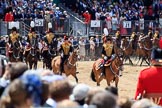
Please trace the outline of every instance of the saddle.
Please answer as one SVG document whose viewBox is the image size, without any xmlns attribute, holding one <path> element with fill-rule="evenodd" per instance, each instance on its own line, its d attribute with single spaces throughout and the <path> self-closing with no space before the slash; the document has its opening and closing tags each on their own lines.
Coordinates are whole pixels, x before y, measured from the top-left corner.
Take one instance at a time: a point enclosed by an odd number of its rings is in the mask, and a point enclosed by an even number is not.
<svg viewBox="0 0 162 108">
<path fill-rule="evenodd" d="M 104 59 L 100 59 L 98 66 L 95 67 L 97 67 L 96 70 L 98 70 L 102 67 L 104 66 L 100 66 L 104 64 L 105 68 L 106 67 L 110 66 L 112 61 L 108 60 L 104 63 Z"/>
</svg>

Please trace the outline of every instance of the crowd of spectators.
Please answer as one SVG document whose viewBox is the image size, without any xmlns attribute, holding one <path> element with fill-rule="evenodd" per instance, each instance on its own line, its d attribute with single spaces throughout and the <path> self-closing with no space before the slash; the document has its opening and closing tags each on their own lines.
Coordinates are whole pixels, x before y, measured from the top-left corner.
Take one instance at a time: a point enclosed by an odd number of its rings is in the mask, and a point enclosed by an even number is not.
<svg viewBox="0 0 162 108">
<path fill-rule="evenodd" d="M 158 0 L 148 0 L 150 1 L 144 0 L 69 0 L 71 1 L 64 0 L 65 6 L 69 7 L 70 8 L 76 12 L 78 12 L 81 16 L 85 11 L 89 11 L 89 12 L 91 15 L 91 19 L 94 20 L 104 20 L 106 19 L 106 15 L 108 14 L 112 17 L 114 14 L 119 18 L 123 16 L 127 17 L 126 18 L 126 20 L 136 20 L 141 17 L 144 17 L 146 21 L 147 20 L 154 20 L 158 18 L 161 13 L 162 8 L 161 6 L 161 2 Z M 138 18 L 135 17 L 136 13 L 138 16 Z"/>
<path fill-rule="evenodd" d="M 64 12 L 53 2 L 49 0 L 8 0 L 0 0 L 0 19 L 2 19 L 6 21 L 10 21 L 23 20 L 29 19 L 32 20 L 36 18 L 41 19 L 43 18 L 47 20 L 54 19 L 64 18 L 68 17 L 66 11 Z"/>
<path fill-rule="evenodd" d="M 0 71 L 0 76 L 1 74 L 0 81 L 0 104 L 1 108 L 21 108 L 26 107 L 24 108 L 35 107 L 57 108 L 157 108 L 161 108 L 149 100 L 148 99 L 144 99 L 136 101 L 132 99 L 130 99 L 126 97 L 119 97 L 118 89 L 114 87 L 101 88 L 99 87 L 92 87 L 86 84 L 81 83 L 79 84 L 75 84 L 71 82 L 65 77 L 59 75 L 55 75 L 49 70 L 37 69 L 39 70 L 28 70 L 27 64 L 23 63 L 6 63 L 2 65 L 2 62 L 1 64 L 1 68 L 5 66 L 5 68 L 4 72 Z"/>
<path fill-rule="evenodd" d="M 126 30 L 122 30 L 122 26 L 123 26 L 122 22 L 125 21 L 133 21 L 132 25 L 133 25 L 134 30 L 132 30 L 136 32 L 138 31 L 139 33 L 140 25 L 138 21 L 141 19 L 144 19 L 145 23 L 145 29 L 154 29 L 158 28 L 159 24 L 159 18 L 161 18 L 162 12 L 162 5 L 160 0 L 117 0 L 71 0 L 70 4 L 67 0 L 62 1 L 64 2 L 65 6 L 66 6 L 72 9 L 73 11 L 78 13 L 84 17 L 85 19 L 85 21 L 86 23 L 88 19 L 93 20 L 99 20 L 106 21 L 107 24 L 105 24 L 109 30 L 110 31 L 111 30 L 116 31 L 117 29 L 121 29 L 121 33 L 124 34 L 125 31 L 126 33 Z M 87 17 L 88 16 L 85 17 L 85 12 L 89 12 L 91 18 Z M 153 21 L 153 25 L 151 25 L 152 23 Z M 131 31 L 129 30 L 127 29 L 127 31 Z"/>
</svg>

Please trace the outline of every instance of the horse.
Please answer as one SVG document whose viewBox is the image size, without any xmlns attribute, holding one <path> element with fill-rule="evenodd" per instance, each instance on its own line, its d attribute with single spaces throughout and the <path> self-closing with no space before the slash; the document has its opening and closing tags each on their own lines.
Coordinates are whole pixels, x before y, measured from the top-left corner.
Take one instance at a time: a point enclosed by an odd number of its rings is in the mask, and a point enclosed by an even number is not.
<svg viewBox="0 0 162 108">
<path fill-rule="evenodd" d="M 133 40 L 132 39 L 128 40 L 127 38 L 123 38 L 121 41 L 121 49 L 122 49 L 124 54 L 123 55 L 124 57 L 123 58 L 126 62 L 127 58 L 129 60 L 129 64 L 133 65 L 133 63 L 131 59 L 130 60 L 130 56 L 132 56 L 133 52 L 133 47 L 132 46 L 133 42 L 132 44 Z"/>
<path fill-rule="evenodd" d="M 26 59 L 26 64 L 28 64 L 30 69 L 32 69 L 34 65 L 34 69 L 37 69 L 38 57 L 38 48 L 36 46 L 36 40 L 34 39 L 32 39 L 32 44 L 30 45 L 32 45 L 26 52 L 26 56 L 27 54 Z"/>
<path fill-rule="evenodd" d="M 72 53 L 66 61 L 65 59 L 64 66 L 64 72 L 66 76 L 72 75 L 75 79 L 78 84 L 78 79 L 76 75 L 78 72 L 76 72 L 77 68 L 76 69 L 76 64 L 78 56 L 78 49 L 74 49 Z M 61 56 L 55 56 L 57 57 L 53 58 L 52 63 L 51 62 L 52 69 L 55 74 L 59 74 L 60 70 Z"/>
<path fill-rule="evenodd" d="M 52 69 L 51 64 L 52 59 L 57 56 L 57 48 L 58 42 L 56 38 L 54 40 L 53 38 L 51 45 L 47 45 L 46 43 L 43 43 L 43 47 L 44 46 L 41 50 L 41 54 L 43 58 L 43 68 Z"/>
<path fill-rule="evenodd" d="M 110 87 L 110 82 L 113 81 L 115 81 L 115 86 L 118 87 L 119 77 L 122 76 L 121 70 L 122 72 L 123 70 L 123 60 L 121 56 L 117 55 L 115 55 L 115 57 L 110 63 L 105 65 L 105 76 L 100 76 L 102 69 L 97 67 L 100 65 L 100 64 L 102 60 L 102 59 L 99 58 L 99 59 L 94 62 L 91 73 L 91 79 L 95 82 L 97 82 L 97 86 L 100 86 L 100 82 L 104 79 L 106 79 L 108 87 L 109 85 Z"/>
<path fill-rule="evenodd" d="M 23 61 L 22 58 L 22 52 L 23 54 L 22 48 L 21 48 L 19 43 L 17 42 L 14 43 L 12 49 L 10 46 L 9 51 L 9 61 L 12 62 L 22 62 Z"/>
<path fill-rule="evenodd" d="M 137 47 L 136 51 L 136 55 L 140 58 L 139 59 L 136 65 L 139 63 L 140 59 L 142 59 L 141 63 L 140 64 L 141 67 L 144 60 L 149 66 L 150 64 L 150 62 L 151 52 L 153 48 L 152 45 L 152 41 L 149 36 L 145 35 L 147 36 L 145 36 L 141 38 L 139 38 Z"/>
<path fill-rule="evenodd" d="M 50 48 L 46 47 L 44 47 L 42 50 L 42 54 L 41 54 L 43 58 L 43 68 L 52 69 L 51 64 L 52 59 L 57 56 L 57 49 L 55 48 L 48 47 Z"/>
</svg>

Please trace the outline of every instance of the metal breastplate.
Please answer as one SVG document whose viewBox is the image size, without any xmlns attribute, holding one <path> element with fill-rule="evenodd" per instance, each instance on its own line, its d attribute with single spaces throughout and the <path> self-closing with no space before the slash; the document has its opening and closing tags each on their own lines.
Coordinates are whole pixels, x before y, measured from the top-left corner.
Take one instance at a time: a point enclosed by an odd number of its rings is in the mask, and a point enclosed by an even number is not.
<svg viewBox="0 0 162 108">
<path fill-rule="evenodd" d="M 113 49 L 113 44 L 105 44 L 103 45 L 107 56 L 111 56 Z"/>
</svg>

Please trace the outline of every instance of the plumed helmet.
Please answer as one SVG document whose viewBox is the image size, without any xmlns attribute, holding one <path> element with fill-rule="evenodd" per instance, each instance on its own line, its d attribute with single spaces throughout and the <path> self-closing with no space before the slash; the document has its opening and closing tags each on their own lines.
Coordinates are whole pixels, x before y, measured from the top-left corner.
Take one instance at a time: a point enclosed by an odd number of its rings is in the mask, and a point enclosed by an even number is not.
<svg viewBox="0 0 162 108">
<path fill-rule="evenodd" d="M 48 24 L 48 29 L 52 28 L 52 23 L 50 21 Z"/>
<path fill-rule="evenodd" d="M 31 21 L 30 25 L 32 28 L 36 26 L 35 25 L 34 21 Z"/>
</svg>

